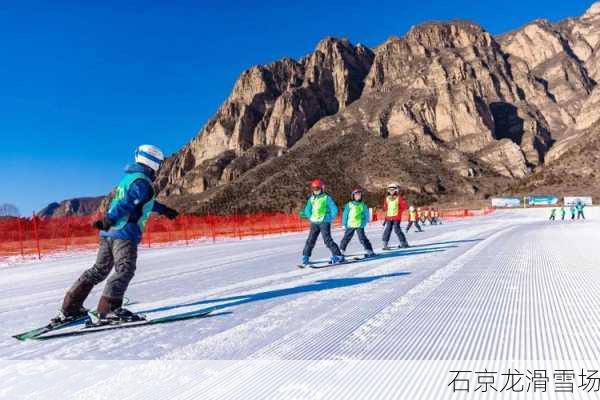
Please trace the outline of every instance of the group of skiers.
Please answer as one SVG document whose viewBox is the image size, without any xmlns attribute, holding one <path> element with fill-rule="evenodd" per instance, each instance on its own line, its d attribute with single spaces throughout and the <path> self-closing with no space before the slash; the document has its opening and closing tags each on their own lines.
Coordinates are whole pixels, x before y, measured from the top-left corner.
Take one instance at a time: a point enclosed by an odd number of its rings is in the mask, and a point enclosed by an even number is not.
<svg viewBox="0 0 600 400">
<path fill-rule="evenodd" d="M 136 271 L 137 251 L 148 216 L 154 211 L 172 220 L 179 216 L 177 211 L 157 202 L 153 182 L 164 159 L 164 153 L 154 145 L 141 145 L 135 151 L 135 162 L 126 167 L 124 176 L 118 185 L 105 217 L 94 222 L 93 226 L 100 231 L 100 243 L 95 264 L 81 275 L 66 292 L 58 315 L 50 321 L 56 326 L 78 320 L 89 315 L 91 324 L 96 326 L 139 321 L 142 317 L 124 308 L 123 303 L 124 295 Z M 338 208 L 330 195 L 325 192 L 323 180 L 317 179 L 311 182 L 311 193 L 301 214 L 310 220 L 310 229 L 303 253 L 303 265 L 308 264 L 317 239 L 320 234 L 332 254 L 330 261 L 333 264 L 343 262 L 346 249 L 353 236 L 357 235 L 366 252 L 365 257 L 374 257 L 373 247 L 365 233 L 365 228 L 370 218 L 369 208 L 363 198 L 363 190 L 359 188 L 352 191 L 350 201 L 344 205 L 342 221 L 345 231 L 339 247 L 332 238 L 331 225 L 338 213 Z M 405 200 L 399 195 L 399 183 L 393 183 L 388 186 L 383 205 L 384 214 L 383 249 L 390 249 L 389 242 L 392 229 L 398 238 L 401 249 L 409 246 L 400 224 L 403 212 L 408 208 Z M 439 211 L 431 209 L 425 212 L 410 206 L 408 230 L 414 225 L 418 231 L 422 231 L 419 222 L 439 223 Z M 91 312 L 83 306 L 94 286 L 108 279 L 95 311 Z M 108 278 L 114 268 L 114 273 Z"/>
<path fill-rule="evenodd" d="M 339 247 L 331 237 L 331 224 L 337 216 L 338 208 L 330 195 L 325 192 L 324 182 L 320 179 L 316 179 L 310 184 L 311 193 L 300 215 L 310 221 L 310 227 L 309 234 L 304 247 L 302 261 L 303 266 L 310 265 L 310 258 L 320 233 L 325 243 L 332 255 L 330 259 L 331 265 L 346 261 L 344 254 L 349 243 L 356 233 L 365 251 L 365 257 L 369 258 L 375 255 L 372 245 L 365 233 L 365 228 L 370 218 L 369 208 L 363 200 L 363 188 L 357 188 L 352 191 L 350 201 L 345 204 L 342 216 L 342 225 L 345 231 Z M 400 194 L 400 185 L 394 182 L 388 185 L 382 208 L 384 213 L 383 250 L 390 250 L 389 241 L 393 230 L 399 241 L 399 248 L 407 248 L 409 245 L 401 227 L 402 215 L 405 210 L 409 209 L 409 221 L 406 229 L 408 233 L 413 224 L 418 231 L 423 232 L 419 223 L 428 221 L 431 225 L 440 223 L 439 216 L 439 210 L 429 209 L 425 213 L 411 205 L 410 208 Z"/>
<path fill-rule="evenodd" d="M 585 206 L 584 202 L 579 201 L 575 204 L 570 206 L 569 209 L 570 215 L 570 219 L 573 220 L 577 219 L 577 220 L 581 219 L 585 220 L 584 210 Z M 567 211 L 564 205 L 560 207 L 561 220 L 565 220 L 567 215 Z M 552 208 L 550 215 L 549 220 L 553 221 L 556 220 L 557 214 L 557 208 Z"/>
</svg>

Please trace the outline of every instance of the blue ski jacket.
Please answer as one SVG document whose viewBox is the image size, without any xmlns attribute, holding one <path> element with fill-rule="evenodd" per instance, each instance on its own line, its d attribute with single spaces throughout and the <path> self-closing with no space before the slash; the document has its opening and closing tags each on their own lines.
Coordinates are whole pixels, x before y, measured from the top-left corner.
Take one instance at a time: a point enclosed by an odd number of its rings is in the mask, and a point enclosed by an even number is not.
<svg viewBox="0 0 600 400">
<path fill-rule="evenodd" d="M 142 216 L 142 210 L 144 205 L 154 197 L 154 189 L 150 183 L 143 179 L 136 179 L 130 186 L 124 197 L 106 216 L 109 219 L 114 222 L 128 215 L 127 223 L 121 229 L 112 229 L 108 231 L 100 231 L 100 237 L 109 237 L 114 239 L 129 240 L 139 244 L 142 238 L 142 233 L 137 222 Z M 126 166 L 125 173 L 142 173 L 147 176 L 150 180 L 154 180 L 155 176 L 154 171 L 143 165 L 135 163 Z M 163 214 L 165 206 L 155 200 L 152 211 Z"/>
</svg>

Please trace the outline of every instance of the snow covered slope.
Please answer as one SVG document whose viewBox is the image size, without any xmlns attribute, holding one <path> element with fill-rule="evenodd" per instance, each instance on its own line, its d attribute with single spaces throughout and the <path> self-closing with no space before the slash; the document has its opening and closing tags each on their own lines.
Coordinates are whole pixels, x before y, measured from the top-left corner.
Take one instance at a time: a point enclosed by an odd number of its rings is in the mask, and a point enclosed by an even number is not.
<svg viewBox="0 0 600 400">
<path fill-rule="evenodd" d="M 250 378 L 259 370 L 261 378 L 275 359 L 304 371 L 306 367 L 301 360 L 334 360 L 340 371 L 348 360 L 401 360 L 416 369 L 421 361 L 476 360 L 600 360 L 600 318 L 596 311 L 600 305 L 600 271 L 597 260 L 600 226 L 597 209 L 587 209 L 588 221 L 547 222 L 548 210 L 498 211 L 488 216 L 425 228 L 425 233 L 408 233 L 411 249 L 395 251 L 379 259 L 318 270 L 296 268 L 305 234 L 294 234 L 197 246 L 141 250 L 137 273 L 128 292 L 134 311 L 186 312 L 216 306 L 212 317 L 40 342 L 16 342 L 10 335 L 39 325 L 55 314 L 65 290 L 95 258 L 91 252 L 0 268 L 0 366 L 0 379 L 6 382 L 0 391 L 0 398 L 49 398 L 68 382 L 74 382 L 72 398 L 106 398 L 115 387 L 105 383 L 139 381 L 131 398 L 160 398 L 157 382 L 173 383 L 175 369 L 181 378 L 181 362 L 68 362 L 52 360 L 230 360 L 212 364 L 213 374 L 200 373 L 195 363 L 194 387 L 208 398 L 235 398 L 234 392 L 249 398 L 265 398 L 233 384 L 217 390 L 218 364 L 232 376 Z M 196 398 L 188 385 L 180 385 L 180 392 L 170 392 L 166 398 Z M 367 231 L 375 246 L 380 244 L 381 225 L 374 225 Z M 318 398 L 314 392 L 283 392 L 277 398 L 296 393 L 292 398 Z M 94 306 L 102 287 L 96 288 L 86 305 Z M 328 256 L 319 241 L 314 259 Z M 361 252 L 356 238 L 347 253 Z M 153 382 L 151 393 L 141 394 L 149 389 L 139 382 Z M 37 382 L 36 390 L 24 390 L 33 379 Z M 199 384 L 196 380 L 214 382 L 208 386 Z M 342 232 L 336 231 L 333 236 L 339 241 Z"/>
</svg>

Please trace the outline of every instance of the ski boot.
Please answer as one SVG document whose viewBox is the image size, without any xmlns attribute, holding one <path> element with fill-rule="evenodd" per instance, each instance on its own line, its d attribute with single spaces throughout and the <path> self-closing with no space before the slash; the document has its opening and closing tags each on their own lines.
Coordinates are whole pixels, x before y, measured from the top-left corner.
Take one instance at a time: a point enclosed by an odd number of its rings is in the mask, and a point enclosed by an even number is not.
<svg viewBox="0 0 600 400">
<path fill-rule="evenodd" d="M 376 255 L 372 250 L 368 250 L 365 255 L 364 258 L 371 258 L 376 256 Z"/>
<path fill-rule="evenodd" d="M 87 316 L 89 310 L 82 306 L 77 311 L 66 314 L 63 310 L 59 310 L 58 315 L 50 320 L 50 325 L 54 326 L 55 325 L 60 325 L 72 322 L 83 318 Z"/>
<path fill-rule="evenodd" d="M 297 266 L 301 268 L 305 268 L 309 266 L 310 266 L 310 260 L 309 256 L 303 256 L 302 259 L 302 263 Z"/>
<path fill-rule="evenodd" d="M 389 247 L 388 242 L 384 242 L 383 245 L 382 250 L 386 251 L 389 250 L 393 250 L 391 249 L 393 248 Z"/>
<path fill-rule="evenodd" d="M 90 322 L 86 325 L 91 326 L 111 325 L 118 324 L 135 322 L 145 320 L 144 316 L 134 313 L 124 308 L 119 308 L 112 311 L 105 315 L 101 315 L 94 313 L 87 313 L 90 317 Z"/>
<path fill-rule="evenodd" d="M 339 264 L 345 262 L 345 258 L 342 254 L 342 256 L 333 255 L 330 259 L 329 264 Z"/>
<path fill-rule="evenodd" d="M 402 243 L 398 246 L 398 249 L 405 249 L 410 247 L 408 243 L 406 242 Z"/>
</svg>

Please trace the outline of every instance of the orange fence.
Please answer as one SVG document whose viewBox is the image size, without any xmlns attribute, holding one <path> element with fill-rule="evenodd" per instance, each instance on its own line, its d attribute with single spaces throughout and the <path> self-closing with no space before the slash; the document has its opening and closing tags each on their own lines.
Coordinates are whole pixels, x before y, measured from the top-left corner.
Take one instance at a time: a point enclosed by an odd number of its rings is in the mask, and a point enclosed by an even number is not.
<svg viewBox="0 0 600 400">
<path fill-rule="evenodd" d="M 155 244 L 175 242 L 188 243 L 193 240 L 202 240 L 215 241 L 220 238 L 234 238 L 241 239 L 245 237 L 278 234 L 303 231 L 309 224 L 297 215 L 278 213 L 258 213 L 260 214 L 222 216 L 218 215 L 196 216 L 182 216 L 172 221 L 162 217 L 151 217 L 147 224 L 142 244 L 149 247 Z M 96 216 L 87 217 L 25 218 L 0 218 L 0 257 L 36 255 L 40 258 L 42 254 L 76 249 L 95 248 L 98 243 L 98 232 L 90 225 Z M 488 214 L 494 209 L 483 209 L 481 210 L 446 210 L 440 212 L 442 219 L 463 218 Z M 375 211 L 373 220 L 383 219 L 383 213 Z M 340 223 L 339 216 L 336 224 Z"/>
<path fill-rule="evenodd" d="M 481 209 L 459 209 L 443 210 L 439 210 L 439 218 L 443 220 L 451 220 L 487 215 L 494 211 L 496 208 L 485 208 Z M 373 216 L 373 220 L 383 220 L 385 217 L 385 213 L 381 210 L 376 210 Z M 403 212 L 403 221 L 408 221 L 408 211 Z M 426 208 L 421 211 L 426 211 Z"/>
</svg>

